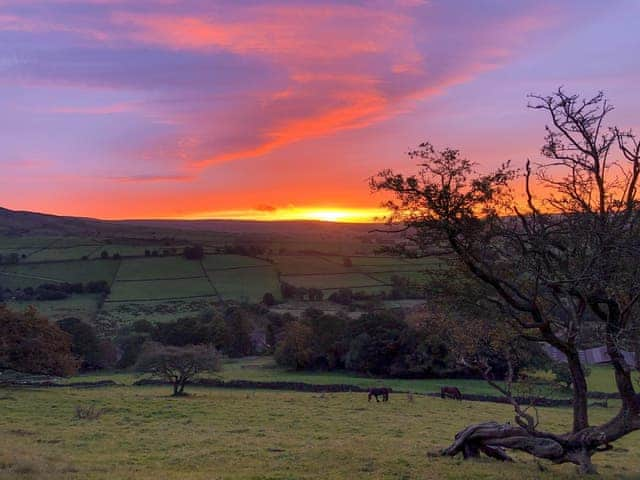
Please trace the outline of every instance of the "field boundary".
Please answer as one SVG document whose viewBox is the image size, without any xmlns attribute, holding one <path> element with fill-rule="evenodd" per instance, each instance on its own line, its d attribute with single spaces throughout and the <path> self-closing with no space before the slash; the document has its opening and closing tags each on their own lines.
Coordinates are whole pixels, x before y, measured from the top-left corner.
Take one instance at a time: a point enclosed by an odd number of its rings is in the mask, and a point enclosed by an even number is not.
<svg viewBox="0 0 640 480">
<path fill-rule="evenodd" d="M 171 277 L 164 277 L 146 278 L 124 279 L 118 279 L 117 281 L 118 283 L 135 282 L 144 282 L 151 281 L 155 282 L 160 281 L 183 280 L 202 278 L 207 277 L 204 275 L 191 275 L 193 276 Z"/>
<path fill-rule="evenodd" d="M 149 299 L 150 298 L 140 299 L 111 300 L 105 300 L 104 304 L 109 303 L 132 303 L 155 302 L 162 302 L 169 301 L 190 299 L 199 298 L 210 298 L 216 296 L 214 291 L 214 294 L 201 295 L 197 295 L 177 297 L 168 297 Z"/>
<path fill-rule="evenodd" d="M 225 301 L 220 294 L 220 293 L 215 285 L 212 280 L 204 266 L 203 260 L 201 258 L 200 260 L 200 265 L 203 272 L 204 276 L 212 289 L 213 292 L 215 297 L 217 297 L 220 302 L 226 303 Z"/>
<path fill-rule="evenodd" d="M 186 383 L 192 387 L 255 390 L 290 391 L 313 393 L 366 393 L 371 388 L 350 384 L 316 384 L 303 382 L 232 380 L 205 378 Z M 34 381 L 30 380 L 21 381 L 16 379 L 0 382 L 0 386 L 31 388 L 96 388 L 132 386 L 136 387 L 159 386 L 169 386 L 173 384 L 164 380 L 144 378 L 134 382 L 130 385 L 116 382 L 112 380 L 101 380 L 90 382 L 83 381 L 64 383 L 53 380 Z M 524 397 L 515 397 L 520 404 L 532 404 L 539 407 L 568 407 L 572 405 L 572 400 L 568 398 Z M 507 398 L 497 396 L 478 394 L 462 394 L 462 400 L 466 401 L 505 404 L 511 404 Z M 588 394 L 589 399 L 612 400 L 620 398 L 618 393 L 609 393 L 593 391 Z M 440 394 L 436 392 L 422 393 L 404 389 L 402 390 L 393 390 L 392 394 L 407 394 L 435 398 L 441 398 Z"/>
</svg>

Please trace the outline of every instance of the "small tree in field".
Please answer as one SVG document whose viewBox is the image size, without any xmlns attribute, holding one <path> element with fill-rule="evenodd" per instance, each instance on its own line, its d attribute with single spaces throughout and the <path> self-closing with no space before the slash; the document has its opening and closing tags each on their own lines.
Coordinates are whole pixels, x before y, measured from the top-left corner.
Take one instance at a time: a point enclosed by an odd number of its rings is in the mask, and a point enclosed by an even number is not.
<svg viewBox="0 0 640 480">
<path fill-rule="evenodd" d="M 155 342 L 147 342 L 135 366 L 136 371 L 148 374 L 152 376 L 173 383 L 173 396 L 184 395 L 184 389 L 187 382 L 204 372 L 211 372 L 220 370 L 220 359 L 218 353 L 213 347 L 202 345 L 191 345 L 183 347 L 165 346 Z"/>
<path fill-rule="evenodd" d="M 468 459 L 483 453 L 506 461 L 509 457 L 504 449 L 520 450 L 555 463 L 575 463 L 584 474 L 596 471 L 590 459 L 595 453 L 610 450 L 612 442 L 640 428 L 640 402 L 632 377 L 633 366 L 626 362 L 621 350 L 637 348 L 640 316 L 640 142 L 630 131 L 606 126 L 605 121 L 612 108 L 602 93 L 590 98 L 567 94 L 561 89 L 549 96 L 532 96 L 531 108 L 545 112 L 549 118 L 540 164 L 526 163 L 521 201 L 511 187 L 519 175 L 508 163 L 489 174 L 477 173 L 474 164 L 452 148 L 438 151 L 428 142 L 409 154 L 420 162 L 418 175 L 406 176 L 385 169 L 370 182 L 373 189 L 392 193 L 390 222 L 399 222 L 422 254 L 446 252 L 459 261 L 486 291 L 483 300 L 496 306 L 501 313 L 492 329 L 509 333 L 527 342 L 546 342 L 565 354 L 573 391 L 573 429 L 561 436 L 539 428 L 538 418 L 525 411 L 511 398 L 516 414 L 514 425 L 489 422 L 468 426 L 442 454 L 454 456 L 461 452 Z M 587 378 L 579 357 L 580 339 L 595 326 L 611 360 L 621 405 L 617 414 L 602 424 L 592 425 L 589 418 Z"/>
</svg>

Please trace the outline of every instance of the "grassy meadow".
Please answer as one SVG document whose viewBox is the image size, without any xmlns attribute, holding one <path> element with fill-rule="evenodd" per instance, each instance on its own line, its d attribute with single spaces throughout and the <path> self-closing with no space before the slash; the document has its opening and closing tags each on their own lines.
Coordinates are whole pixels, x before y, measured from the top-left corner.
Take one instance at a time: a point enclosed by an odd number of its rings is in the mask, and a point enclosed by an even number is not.
<svg viewBox="0 0 640 480">
<path fill-rule="evenodd" d="M 389 403 L 368 403 L 364 393 L 323 394 L 191 388 L 189 398 L 170 398 L 168 388 L 148 387 L 111 387 L 95 389 L 0 389 L 0 478 L 13 479 L 236 479 L 369 478 L 392 479 L 471 479 L 494 478 L 499 470 L 502 479 L 542 479 L 577 478 L 571 465 L 556 466 L 522 457 L 514 464 L 500 464 L 488 459 L 466 463 L 459 459 L 427 456 L 448 444 L 458 430 L 470 423 L 487 420 L 507 421 L 512 417 L 510 408 L 504 405 L 450 401 L 414 395 L 412 402 L 403 394 L 392 395 Z M 636 449 L 639 438 L 638 432 L 617 443 L 613 451 L 595 456 L 595 460 L 603 478 L 639 478 L 640 462 Z M 550 430 L 562 432 L 570 422 L 569 409 L 541 409 L 542 421 Z M 96 420 L 76 419 L 75 407 L 92 405 L 105 411 Z M 611 414 L 611 409 L 593 410 L 593 421 L 601 421 Z"/>
</svg>

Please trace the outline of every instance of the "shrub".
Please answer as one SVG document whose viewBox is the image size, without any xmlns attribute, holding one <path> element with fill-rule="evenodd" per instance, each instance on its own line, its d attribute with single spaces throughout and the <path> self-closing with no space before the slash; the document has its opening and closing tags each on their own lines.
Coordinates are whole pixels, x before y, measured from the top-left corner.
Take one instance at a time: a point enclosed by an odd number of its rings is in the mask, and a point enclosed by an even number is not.
<svg viewBox="0 0 640 480">
<path fill-rule="evenodd" d="M 0 367 L 13 369 L 21 372 L 64 376 L 74 374 L 77 370 L 79 363 L 73 354 L 71 348 L 72 344 L 70 335 L 60 329 L 56 324 L 52 324 L 32 307 L 27 308 L 24 312 L 16 312 L 9 310 L 5 305 L 0 305 L 0 358 Z"/>
<path fill-rule="evenodd" d="M 273 294 L 269 292 L 268 292 L 263 295 L 262 302 L 265 306 L 272 306 L 276 304 L 276 302 L 275 298 Z"/>
<path fill-rule="evenodd" d="M 92 405 L 87 406 L 77 405 L 75 408 L 75 418 L 82 420 L 96 420 L 107 410 L 103 409 L 99 409 Z"/>
<path fill-rule="evenodd" d="M 329 297 L 329 301 L 343 305 L 350 305 L 353 301 L 354 296 L 352 290 L 348 288 L 342 288 L 337 291 L 332 293 Z"/>
</svg>

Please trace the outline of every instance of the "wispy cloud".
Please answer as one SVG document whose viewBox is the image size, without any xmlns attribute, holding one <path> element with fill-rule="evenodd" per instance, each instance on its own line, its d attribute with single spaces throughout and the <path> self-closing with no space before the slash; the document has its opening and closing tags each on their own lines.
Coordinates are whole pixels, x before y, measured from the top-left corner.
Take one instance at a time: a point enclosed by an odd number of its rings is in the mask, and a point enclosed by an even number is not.
<svg viewBox="0 0 640 480">
<path fill-rule="evenodd" d="M 550 0 L 513 2 L 472 1 L 450 2 L 399 0 L 388 2 L 295 1 L 253 2 L 185 0 L 0 0 L 0 104 L 7 141 L 0 147 L 5 158 L 18 158 L 33 145 L 47 152 L 59 169 L 120 188 L 152 190 L 154 185 L 179 190 L 198 183 L 198 199 L 213 197 L 203 179 L 225 187 L 226 165 L 258 165 L 267 171 L 274 158 L 288 169 L 282 174 L 304 176 L 308 173 L 306 149 L 330 144 L 332 139 L 384 127 L 402 115 L 406 116 L 433 98 L 526 55 L 530 43 L 562 25 L 563 35 L 575 28 L 562 23 L 567 16 L 588 15 L 596 1 L 558 3 Z M 340 151 L 325 151 L 328 161 L 347 162 Z M 300 148 L 301 158 L 285 158 L 292 148 Z M 388 144 L 396 142 L 389 133 Z M 362 178 L 371 172 L 359 171 Z M 197 193 L 179 191 L 186 196 Z"/>
</svg>

